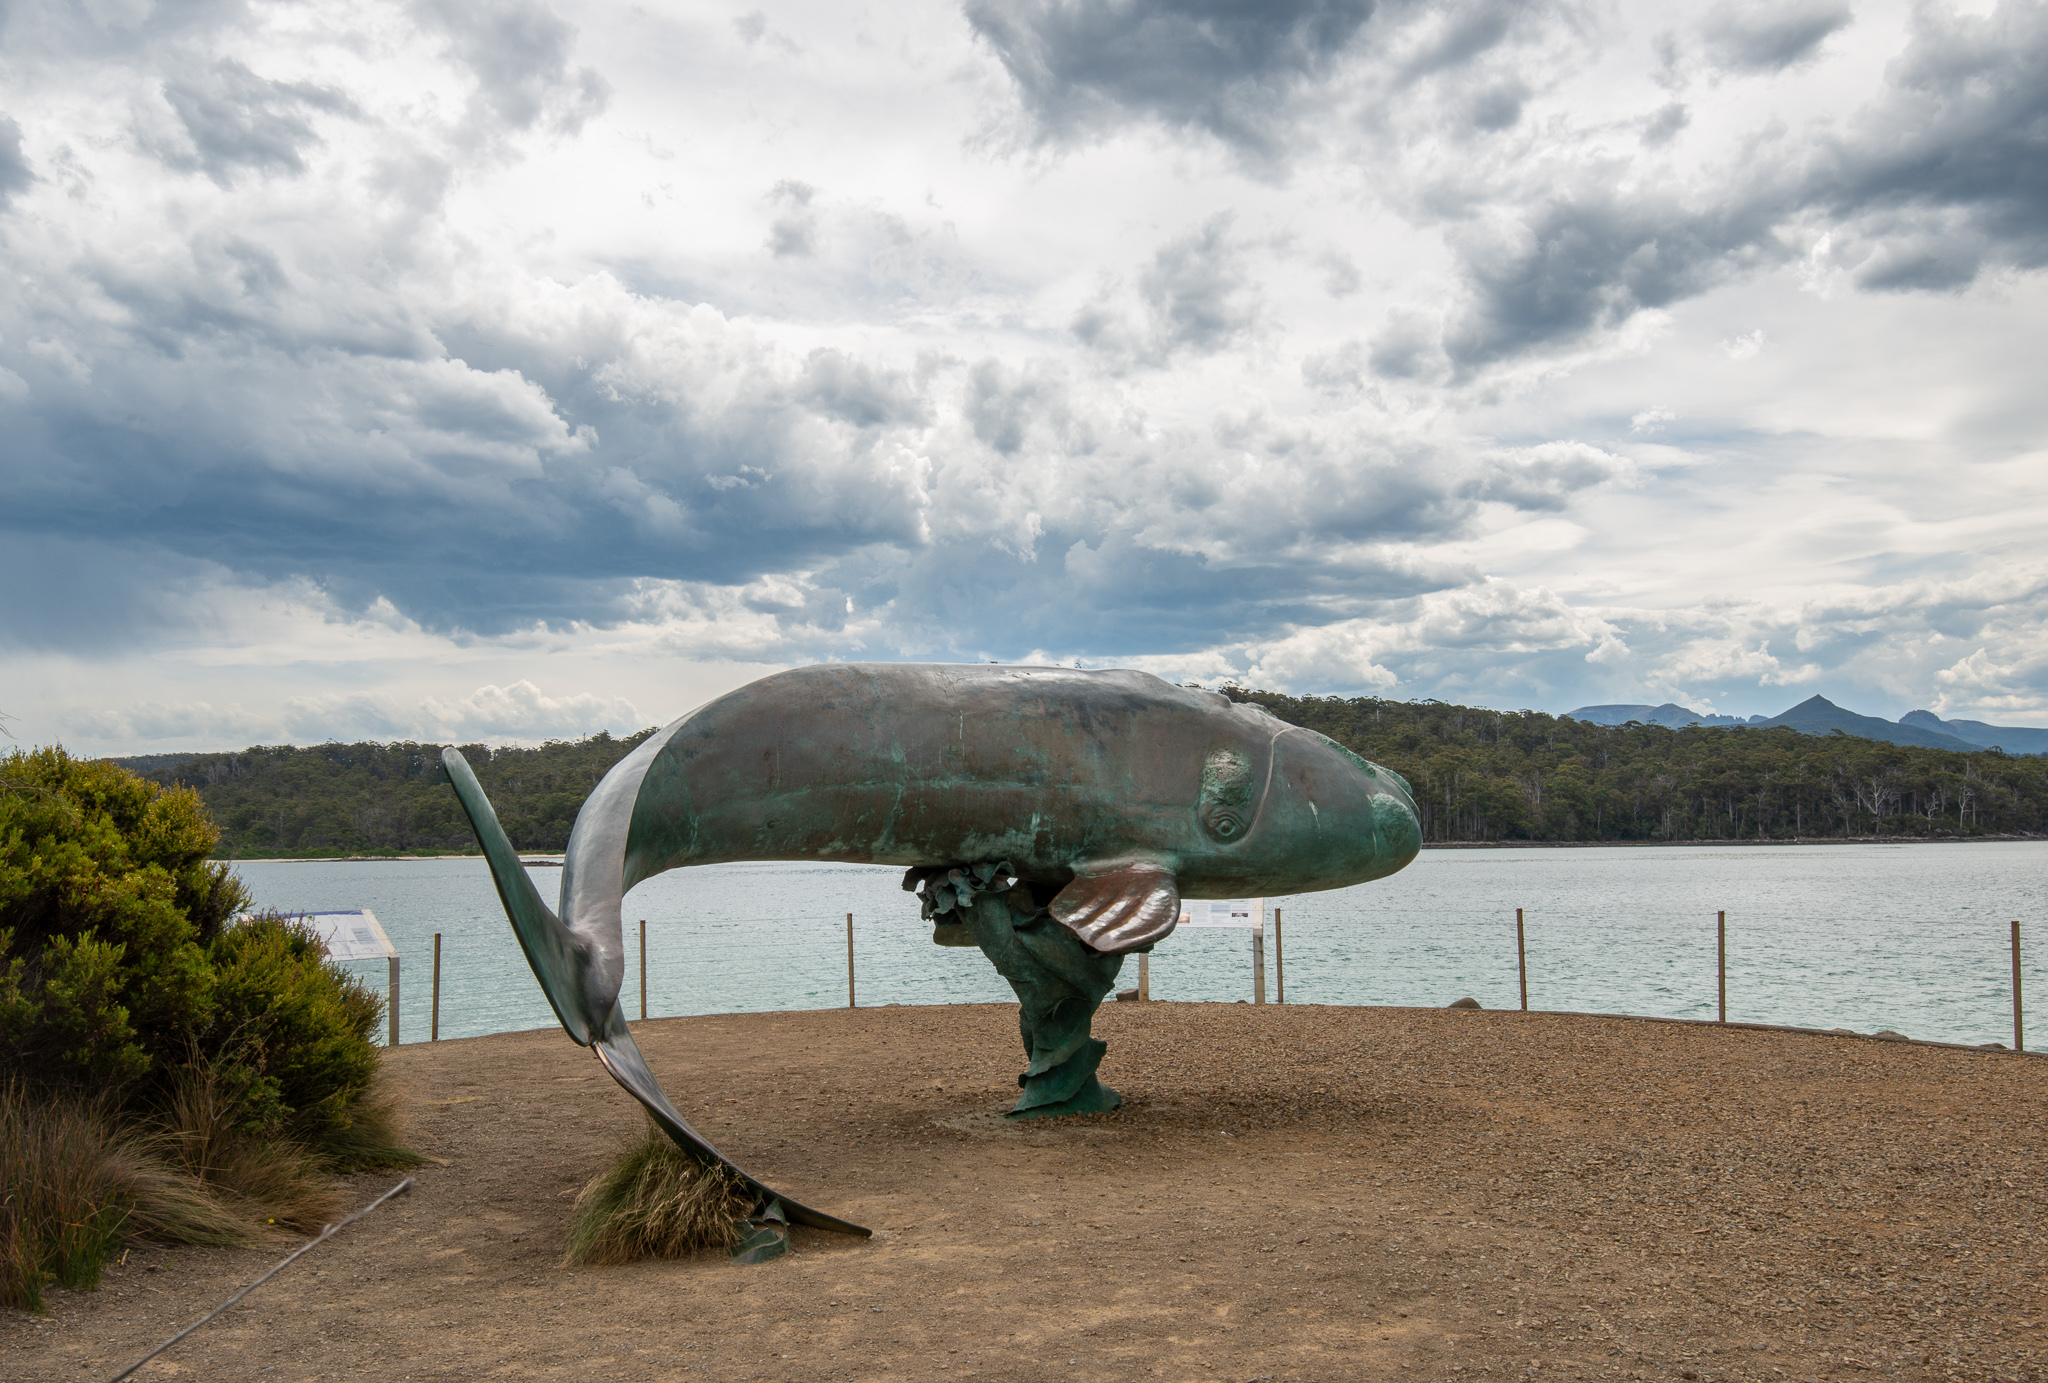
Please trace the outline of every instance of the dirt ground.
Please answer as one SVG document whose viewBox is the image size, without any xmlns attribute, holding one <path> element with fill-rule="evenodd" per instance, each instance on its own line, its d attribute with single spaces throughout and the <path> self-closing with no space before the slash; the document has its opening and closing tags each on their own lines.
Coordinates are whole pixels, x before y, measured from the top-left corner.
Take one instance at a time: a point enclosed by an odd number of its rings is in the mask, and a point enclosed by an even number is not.
<svg viewBox="0 0 2048 1383">
<path fill-rule="evenodd" d="M 684 1113 L 734 1158 L 788 1193 L 877 1229 L 871 1241 L 799 1230 L 794 1256 L 752 1268 L 713 1258 L 582 1270 L 558 1265 L 574 1193 L 638 1127 L 638 1108 L 556 1030 L 398 1048 L 388 1065 L 415 1103 L 414 1143 L 439 1161 L 419 1172 L 417 1189 L 322 1246 L 138 1376 L 260 1380 L 581 1377 L 636 1379 L 1435 1379 L 1488 1376 L 1779 1380 L 1875 1373 L 1907 1379 L 2048 1377 L 2047 1059 L 1864 1040 L 1540 1014 L 1126 1002 L 1105 1007 L 1096 1031 L 1111 1043 L 1102 1076 L 1128 1099 L 1117 1113 L 1013 1126 L 989 1116 L 1013 1098 L 1019 1050 L 1010 1006 L 895 1008 L 660 1020 L 639 1026 L 640 1041 Z M 59 1295 L 49 1317 L 0 1323 L 0 1378 L 104 1379 L 281 1256 L 272 1249 L 135 1251 L 94 1294 Z M 358 1205 L 396 1179 L 359 1177 Z"/>
</svg>

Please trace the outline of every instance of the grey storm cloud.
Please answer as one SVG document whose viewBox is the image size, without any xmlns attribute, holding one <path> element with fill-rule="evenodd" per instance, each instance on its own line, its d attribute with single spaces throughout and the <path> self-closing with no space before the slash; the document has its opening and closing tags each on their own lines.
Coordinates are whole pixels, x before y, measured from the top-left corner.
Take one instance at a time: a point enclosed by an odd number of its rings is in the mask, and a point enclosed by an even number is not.
<svg viewBox="0 0 2048 1383">
<path fill-rule="evenodd" d="M 1602 85 L 1667 19 L 1564 4 L 981 0 L 912 21 L 901 52 L 818 22 L 794 65 L 762 12 L 707 11 L 673 29 L 744 80 L 619 59 L 621 120 L 587 129 L 609 90 L 564 18 L 533 0 L 404 0 L 355 33 L 347 6 L 320 11 L 340 38 L 324 50 L 222 7 L 199 29 L 122 40 L 113 117 L 10 104 L 30 129 L 0 121 L 0 229 L 23 268 L 0 285 L 0 426 L 11 465 L 0 525 L 0 581 L 65 567 L 83 575 L 29 611 L 0 612 L 13 646 L 140 645 L 166 629 L 208 646 L 200 589 L 387 619 L 488 638 L 548 621 L 565 640 L 608 625 L 641 656 L 797 657 L 1196 654 L 1305 640 L 1297 685 L 1348 686 L 1396 667 L 1510 668 L 1486 650 L 1527 644 L 1542 676 L 1582 677 L 1606 624 L 1549 592 L 1516 527 L 1541 517 L 1545 543 L 1607 541 L 1603 486 L 1672 493 L 1627 417 L 1684 417 L 1657 447 L 1735 427 L 1681 395 L 1584 404 L 1560 369 L 1528 388 L 1475 375 L 1592 342 L 1639 314 L 1796 259 L 1886 293 L 1956 289 L 1989 270 L 2048 264 L 2048 25 L 2039 6 L 2006 4 L 1981 19 L 1921 10 L 1860 109 L 1766 123 L 1740 148 L 1702 91 L 1833 91 L 1837 51 L 1878 41 L 1827 5 L 1709 9 L 1673 39 L 1676 67 Z M 975 136 L 992 79 L 1062 167 L 1001 156 Z M 102 36 L 84 35 L 42 74 L 46 96 L 100 80 Z M 1134 124 L 1184 135 L 1196 154 L 1083 145 Z M 563 215 L 553 178 L 561 169 L 591 200 Z M 132 154 L 186 159 L 179 177 Z"/>
<path fill-rule="evenodd" d="M 1044 448 L 1069 456 L 1086 456 L 1098 449 L 1100 433 L 1076 407 L 1065 375 L 1052 361 L 1034 361 L 1021 368 L 1011 368 L 995 358 L 984 358 L 969 368 L 962 403 L 962 414 L 977 440 L 1002 457 L 1015 456 L 1035 439 Z"/>
<path fill-rule="evenodd" d="M 320 142 L 313 121 L 316 112 L 354 114 L 354 105 L 345 95 L 331 88 L 308 83 L 286 83 L 265 79 L 237 61 L 224 59 L 199 72 L 165 81 L 161 93 L 178 118 L 191 150 L 172 150 L 165 157 L 175 166 L 201 169 L 218 184 L 226 185 L 238 171 L 300 173 L 306 169 L 302 151 Z"/>
<path fill-rule="evenodd" d="M 767 200 L 776 215 L 770 226 L 768 248 L 775 257 L 810 257 L 816 253 L 818 246 L 818 215 L 813 205 L 816 189 L 798 180 L 782 180 L 772 189 Z"/>
<path fill-rule="evenodd" d="M 1133 119 L 1154 119 L 1172 127 L 1202 130 L 1260 160 L 1280 155 L 1292 130 L 1287 116 L 1296 92 L 1329 71 L 1337 57 L 1373 16 L 1375 0 L 1027 0 L 1023 3 L 969 0 L 964 11 L 975 30 L 999 57 L 1045 137 L 1056 140 L 1086 139 Z"/>
<path fill-rule="evenodd" d="M 809 353 L 794 397 L 804 405 L 834 419 L 861 427 L 926 424 L 931 421 L 931 407 L 902 372 L 877 368 L 836 349 L 820 348 Z"/>
<path fill-rule="evenodd" d="M 1825 0 L 1769 0 L 1765 3 L 1726 4 L 1710 12 L 1700 27 L 1710 57 L 1720 67 L 1737 71 L 1776 72 L 1814 55 L 1826 38 L 1849 24 L 1854 16 L 1846 5 Z"/>
<path fill-rule="evenodd" d="M 1921 12 L 1906 50 L 1888 67 L 1885 91 L 1837 132 L 1805 148 L 1759 143 L 1707 190 L 1661 189 L 1654 171 L 1598 165 L 1564 177 L 1509 214 L 1455 232 L 1469 301 L 1446 326 L 1443 347 L 1466 370 L 1582 339 L 1646 309 L 1669 306 L 1744 271 L 1800 255 L 1822 225 L 1835 229 L 1835 256 L 1869 289 L 1950 289 L 1969 284 L 1987 263 L 2034 269 L 2048 262 L 2048 164 L 2041 132 L 2048 124 L 2048 9 L 2008 1 L 1983 18 Z"/>
<path fill-rule="evenodd" d="M 1136 321 L 1119 306 L 1115 294 L 1099 295 L 1076 314 L 1073 332 L 1088 346 L 1135 363 L 1160 366 L 1178 355 L 1211 355 L 1231 348 L 1257 327 L 1262 304 L 1248 261 L 1249 247 L 1233 234 L 1234 216 L 1220 212 L 1194 231 L 1161 245 L 1136 277 Z"/>
<path fill-rule="evenodd" d="M 602 111 L 610 98 L 608 83 L 593 67 L 571 67 L 577 30 L 539 0 L 422 0 L 418 13 L 446 36 L 454 53 L 470 68 L 477 82 L 473 122 L 477 127 L 522 132 L 543 123 L 560 133 L 575 133 L 586 120 Z"/>
<path fill-rule="evenodd" d="M 27 187 L 33 180 L 34 175 L 22 146 L 22 135 L 19 123 L 5 115 L 0 115 L 0 206 L 4 206 L 14 193 Z"/>
</svg>

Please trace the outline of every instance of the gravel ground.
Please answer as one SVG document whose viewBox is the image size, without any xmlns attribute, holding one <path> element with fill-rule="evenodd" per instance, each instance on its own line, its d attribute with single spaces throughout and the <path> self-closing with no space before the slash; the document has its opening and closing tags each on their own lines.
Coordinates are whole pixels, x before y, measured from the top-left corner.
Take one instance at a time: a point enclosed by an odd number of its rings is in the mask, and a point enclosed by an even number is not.
<svg viewBox="0 0 2048 1383">
<path fill-rule="evenodd" d="M 1782 1380 L 1874 1373 L 1906 1379 L 2048 1378 L 2048 1225 L 2041 1174 L 2048 1059 L 1833 1037 L 1544 1014 L 1154 1003 L 1107 1006 L 1096 1028 L 1111 1044 L 1102 1075 L 1128 1098 L 1119 1112 L 1012 1126 L 991 1115 L 1013 1097 L 1018 1052 L 1012 1007 L 891 1008 L 661 1020 L 638 1026 L 643 1047 L 691 1120 L 742 1163 L 792 1194 L 878 1229 L 870 1242 L 800 1230 L 796 1255 L 758 1268 L 712 1259 L 575 1270 L 558 1266 L 573 1194 L 636 1126 L 637 1107 L 558 1031 L 401 1047 L 388 1067 L 413 1100 L 415 1144 L 434 1157 L 413 1194 L 342 1233 L 140 1375 L 273 1380 L 583 1376 L 629 1379 L 1454 1379 L 1485 1376 Z M 141 1247 L 93 1294 L 59 1296 L 49 1317 L 0 1324 L 0 1377 L 13 1380 L 104 1378 L 274 1261 L 278 1250 L 194 1251 Z M 357 1179 L 357 1204 L 391 1184 L 385 1176 Z"/>
</svg>

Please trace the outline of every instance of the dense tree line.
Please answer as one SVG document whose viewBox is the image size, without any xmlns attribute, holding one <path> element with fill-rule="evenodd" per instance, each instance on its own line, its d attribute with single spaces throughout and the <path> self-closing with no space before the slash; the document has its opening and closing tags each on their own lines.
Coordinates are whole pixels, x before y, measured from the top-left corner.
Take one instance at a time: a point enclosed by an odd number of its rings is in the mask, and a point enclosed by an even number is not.
<svg viewBox="0 0 2048 1383">
<path fill-rule="evenodd" d="M 2048 833 L 2048 759 L 1897 746 L 1839 734 L 1820 738 L 1784 728 L 1606 727 L 1536 712 L 1499 712 L 1432 701 L 1297 697 L 1230 689 L 1286 720 L 1323 732 L 1411 782 L 1429 842 L 1770 840 L 1885 837 L 1954 838 Z M 227 857 L 472 852 L 476 843 L 441 769 L 438 745 L 364 744 L 250 748 L 151 768 L 144 777 L 197 788 L 220 832 Z M 462 746 L 517 847 L 537 851 L 561 851 L 583 800 L 606 771 L 652 731 L 620 739 L 604 734 L 527 749 Z"/>
<path fill-rule="evenodd" d="M 2048 833 L 2048 756 L 2011 757 L 1995 750 L 1971 753 L 1897 745 L 1843 735 L 1811 736 L 1786 728 L 1670 728 L 1635 723 L 1610 728 L 1537 712 L 1499 712 L 1430 701 L 1296 697 L 1231 689 L 1233 697 L 1258 703 L 1283 719 L 1321 732 L 1409 780 L 1429 842 L 1770 840 L 1873 837 L 1958 838 Z"/>
<path fill-rule="evenodd" d="M 166 786 L 187 785 L 198 791 L 221 834 L 220 855 L 231 858 L 475 852 L 475 837 L 447 782 L 438 745 L 401 742 L 259 747 L 234 752 L 209 754 L 146 769 L 141 775 Z M 516 846 L 525 850 L 558 851 L 564 847 L 580 805 L 606 771 L 648 735 L 651 729 L 622 739 L 603 733 L 578 741 L 550 741 L 535 749 L 460 745 Z"/>
</svg>

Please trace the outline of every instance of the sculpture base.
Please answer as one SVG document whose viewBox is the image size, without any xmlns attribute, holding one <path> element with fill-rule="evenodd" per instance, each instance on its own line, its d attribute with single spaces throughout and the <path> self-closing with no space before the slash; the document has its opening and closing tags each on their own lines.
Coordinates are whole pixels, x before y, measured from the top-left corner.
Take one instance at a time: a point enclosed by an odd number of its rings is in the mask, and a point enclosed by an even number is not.
<svg viewBox="0 0 2048 1383">
<path fill-rule="evenodd" d="M 1022 909 L 1010 901 L 1020 895 L 981 893 L 963 908 L 965 924 L 976 942 L 1020 998 L 1019 1026 L 1029 1065 L 1018 1078 L 1023 1093 L 1009 1114 L 1012 1119 L 1107 1111 L 1121 1104 L 1120 1096 L 1095 1078 L 1107 1045 L 1089 1034 L 1094 1012 L 1113 988 L 1124 957 L 1094 952 L 1042 908 Z"/>
<path fill-rule="evenodd" d="M 1004 1115 L 1006 1119 L 1017 1120 L 1064 1115 L 1107 1112 L 1118 1108 L 1122 1102 L 1121 1094 L 1093 1079 L 1083 1090 L 1066 1100 L 1024 1108 L 1013 1108 Z"/>
</svg>

